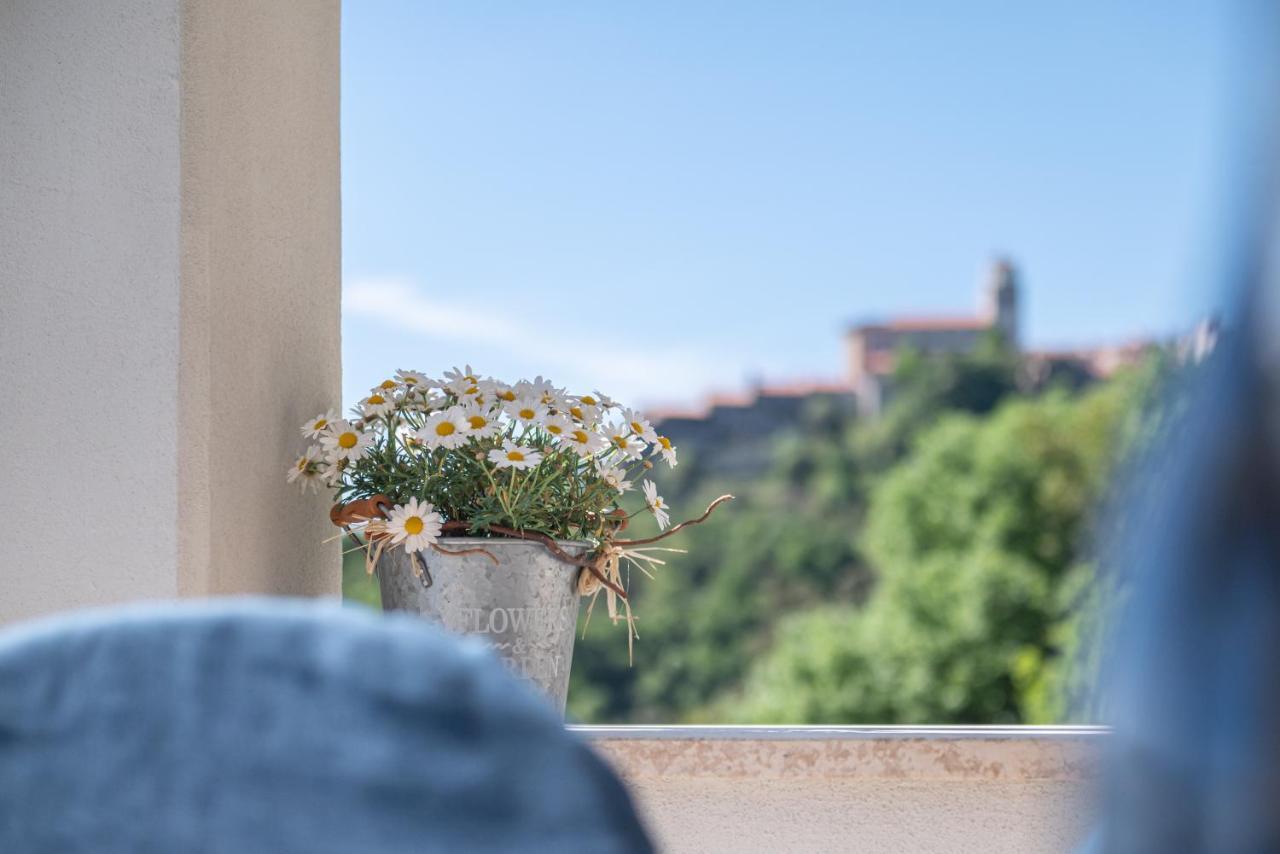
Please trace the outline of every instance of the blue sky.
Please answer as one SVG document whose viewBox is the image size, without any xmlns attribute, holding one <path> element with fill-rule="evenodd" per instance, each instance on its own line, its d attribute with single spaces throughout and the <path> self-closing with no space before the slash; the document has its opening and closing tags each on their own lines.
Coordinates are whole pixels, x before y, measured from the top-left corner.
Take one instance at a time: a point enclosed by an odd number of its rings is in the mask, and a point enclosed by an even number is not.
<svg viewBox="0 0 1280 854">
<path fill-rule="evenodd" d="M 1103 342 L 1186 327 L 1208 306 L 1204 280 L 1222 207 L 1225 63 L 1232 45 L 1226 4 L 1191 2 L 953 3 L 687 2 L 358 2 L 343 4 L 344 396 L 348 405 L 396 367 L 436 374 L 462 361 L 509 380 L 541 373 L 583 391 L 594 387 L 639 403 L 689 401 L 707 388 L 738 388 L 750 378 L 835 377 L 841 372 L 840 332 L 850 320 L 903 313 L 968 313 L 980 270 L 993 253 L 1008 253 L 1023 273 L 1025 335 L 1033 347 Z"/>
</svg>

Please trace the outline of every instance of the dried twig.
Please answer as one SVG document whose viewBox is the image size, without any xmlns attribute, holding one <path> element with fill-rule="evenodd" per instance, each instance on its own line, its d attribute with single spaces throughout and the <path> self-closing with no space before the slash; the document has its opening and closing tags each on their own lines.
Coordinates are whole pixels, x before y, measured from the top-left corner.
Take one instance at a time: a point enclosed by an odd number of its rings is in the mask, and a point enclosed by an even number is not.
<svg viewBox="0 0 1280 854">
<path fill-rule="evenodd" d="M 706 510 L 700 517 L 680 523 L 655 536 L 646 538 L 627 540 L 614 540 L 613 544 L 626 548 L 653 543 L 671 536 L 685 528 L 705 521 L 716 508 L 727 501 L 733 500 L 734 496 L 726 494 L 719 497 L 712 501 Z"/>
</svg>

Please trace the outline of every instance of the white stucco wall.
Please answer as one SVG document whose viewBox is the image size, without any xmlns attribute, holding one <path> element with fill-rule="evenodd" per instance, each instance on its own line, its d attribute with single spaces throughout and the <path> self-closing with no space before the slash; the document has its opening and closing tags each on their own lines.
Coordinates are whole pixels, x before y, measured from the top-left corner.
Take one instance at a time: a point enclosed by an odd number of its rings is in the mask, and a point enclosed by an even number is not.
<svg viewBox="0 0 1280 854">
<path fill-rule="evenodd" d="M 850 852 L 1026 854 L 1075 851 L 1089 833 L 1104 732 L 1093 728 L 819 727 L 580 727 L 576 727 L 623 777 L 660 849 L 671 854 Z"/>
<path fill-rule="evenodd" d="M 186 445 L 179 459 L 180 507 L 202 508 L 180 532 L 183 594 L 251 592 L 340 595 L 338 551 L 325 497 L 303 498 L 283 481 L 288 462 L 305 448 L 298 426 L 340 402 L 339 0 L 189 0 L 184 4 L 181 137 L 183 209 L 182 274 L 183 375 L 181 429 Z"/>
<path fill-rule="evenodd" d="M 339 395 L 338 2 L 284 1 L 262 4 L 184 0 L 5 0 L 0 9 L 0 435 L 8 436 L 0 497 L 0 621 L 103 602 L 223 592 L 338 593 L 340 581 L 336 545 L 319 542 L 329 534 L 323 498 L 301 502 L 281 479 L 300 422 Z"/>
</svg>

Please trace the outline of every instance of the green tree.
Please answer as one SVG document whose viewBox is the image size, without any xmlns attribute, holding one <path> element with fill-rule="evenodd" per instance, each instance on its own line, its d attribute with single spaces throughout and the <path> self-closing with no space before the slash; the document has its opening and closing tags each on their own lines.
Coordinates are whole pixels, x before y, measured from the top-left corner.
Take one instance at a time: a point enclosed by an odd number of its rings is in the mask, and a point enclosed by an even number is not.
<svg viewBox="0 0 1280 854">
<path fill-rule="evenodd" d="M 1075 398 L 1057 391 L 1038 398 L 1008 400 L 988 417 L 952 413 L 920 434 L 909 456 L 887 473 L 872 492 L 864 543 L 877 573 L 877 587 L 866 608 L 825 607 L 785 619 L 773 646 L 752 671 L 741 699 L 722 708 L 739 719 L 776 722 L 985 723 L 1061 720 L 1066 713 L 1063 663 L 1076 645 L 1082 602 L 1093 596 L 1089 513 L 1098 505 L 1124 437 L 1134 431 L 1132 414 L 1151 378 L 1147 371 Z"/>
<path fill-rule="evenodd" d="M 738 686 L 754 659 L 765 650 L 773 624 L 781 613 L 821 601 L 861 602 L 870 576 L 854 543 L 863 502 L 856 478 L 845 466 L 838 439 L 850 430 L 849 419 L 819 404 L 802 418 L 793 437 L 780 441 L 774 466 L 767 476 L 739 482 L 724 480 L 708 482 L 698 475 L 697 448 L 688 448 L 675 474 L 690 473 L 686 492 L 678 481 L 667 495 L 680 514 L 695 515 L 714 496 L 728 492 L 737 495 L 708 524 L 687 529 L 673 545 L 686 553 L 665 555 L 670 562 L 650 579 L 636 577 L 631 587 L 638 620 L 635 667 L 628 666 L 625 637 L 598 612 L 575 650 L 569 711 L 578 718 L 596 721 L 674 721 L 699 719 L 711 699 Z"/>
<path fill-rule="evenodd" d="M 865 469 L 880 471 L 895 463 L 909 451 L 920 431 L 929 427 L 946 412 L 988 413 L 1009 396 L 1017 392 L 1018 357 L 1005 344 L 998 334 L 993 332 L 984 337 L 974 352 L 948 356 L 926 355 L 910 348 L 904 348 L 896 354 L 897 362 L 890 384 L 889 404 L 880 418 L 860 423 L 851 438 L 852 452 Z"/>
<path fill-rule="evenodd" d="M 634 669 L 628 666 L 625 640 L 594 616 L 592 627 L 576 649 L 569 710 L 579 718 L 596 721 L 669 721 L 715 719 L 727 714 L 713 701 L 738 689 L 756 660 L 767 652 L 779 620 L 786 614 L 827 602 L 853 607 L 866 601 L 872 577 L 860 544 L 870 483 L 911 445 L 905 439 L 949 411 L 986 412 L 1016 390 L 1014 361 L 994 337 L 974 354 L 926 359 L 904 351 L 895 380 L 896 396 L 882 422 L 861 423 L 842 408 L 816 398 L 807 406 L 797 424 L 774 442 L 772 468 L 763 476 L 739 482 L 709 478 L 700 463 L 698 447 L 683 447 L 681 464 L 664 483 L 664 494 L 679 510 L 694 513 L 719 493 L 731 492 L 738 496 L 710 524 L 689 530 L 676 544 L 688 553 L 671 555 L 670 566 L 634 585 L 639 631 Z"/>
</svg>

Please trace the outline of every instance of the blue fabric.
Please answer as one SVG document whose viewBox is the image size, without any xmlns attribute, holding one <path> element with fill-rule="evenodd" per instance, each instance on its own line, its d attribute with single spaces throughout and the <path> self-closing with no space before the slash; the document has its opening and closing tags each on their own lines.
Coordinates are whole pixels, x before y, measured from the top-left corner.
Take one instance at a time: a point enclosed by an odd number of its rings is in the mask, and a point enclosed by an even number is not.
<svg viewBox="0 0 1280 854">
<path fill-rule="evenodd" d="M 563 727 L 551 708 L 484 651 L 417 620 L 328 604 L 249 599 L 117 609 L 48 620 L 0 633 L 0 851 L 6 854 L 155 852 L 167 854 L 289 852 L 360 854 L 439 851 L 626 852 L 651 850 L 625 791 L 611 771 Z"/>
</svg>

